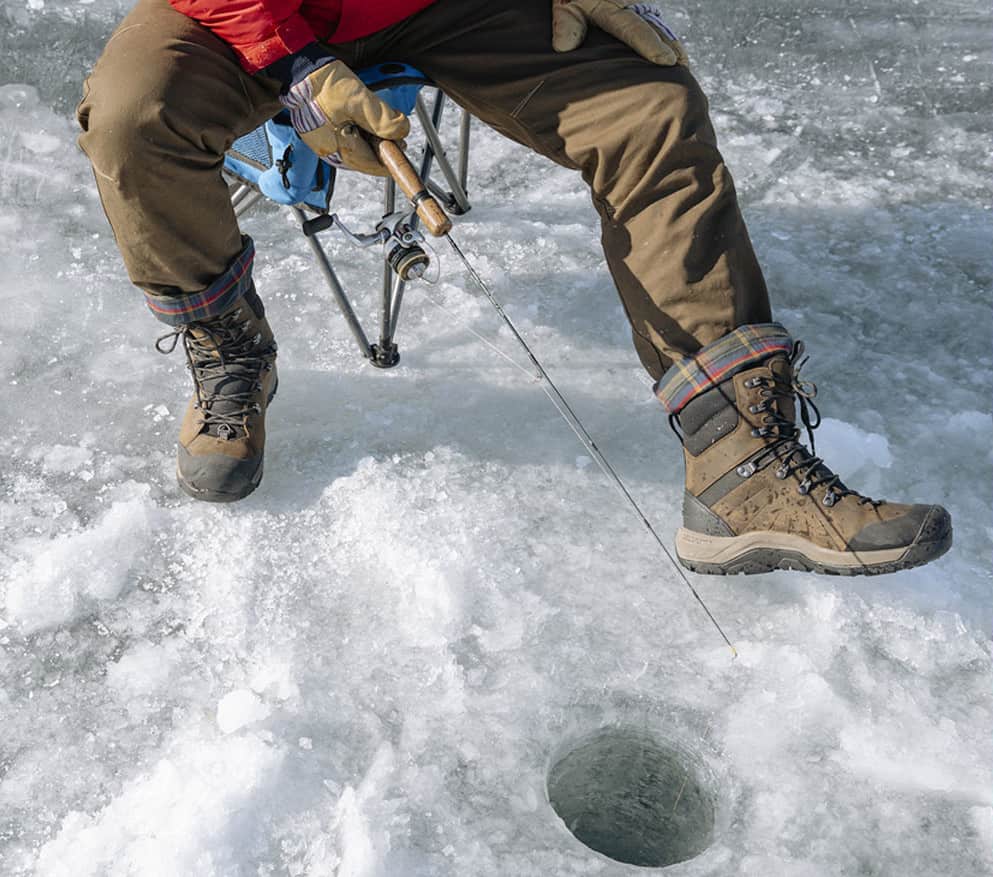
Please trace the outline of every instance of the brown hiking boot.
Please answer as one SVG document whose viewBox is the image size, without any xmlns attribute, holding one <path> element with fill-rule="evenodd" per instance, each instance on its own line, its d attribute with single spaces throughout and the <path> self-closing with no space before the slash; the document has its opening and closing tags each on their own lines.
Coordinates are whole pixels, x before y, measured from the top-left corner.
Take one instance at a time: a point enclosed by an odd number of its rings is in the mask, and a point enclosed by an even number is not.
<svg viewBox="0 0 993 877">
<path fill-rule="evenodd" d="M 188 406 L 180 429 L 177 462 L 177 478 L 182 489 L 194 498 L 215 502 L 229 502 L 244 498 L 259 485 L 263 472 L 266 407 L 276 393 L 277 379 L 275 365 L 276 345 L 261 302 L 253 288 L 230 309 L 218 317 L 177 327 L 175 331 L 159 339 L 156 347 L 163 353 L 172 352 L 181 337 L 194 383 L 194 394 Z M 172 346 L 162 344 L 172 338 Z"/>
<path fill-rule="evenodd" d="M 813 450 L 813 432 L 821 418 L 812 402 L 817 387 L 798 378 L 803 345 L 797 341 L 790 353 L 778 352 L 735 373 L 693 397 L 671 420 L 678 422 L 684 447 L 686 478 L 682 527 L 676 535 L 676 552 L 683 565 L 696 572 L 711 574 L 761 573 L 784 568 L 845 575 L 886 573 L 921 565 L 943 555 L 953 542 L 950 515 L 938 505 L 903 505 L 868 499 L 845 486 L 837 475 L 799 441 L 796 401 Z"/>
</svg>

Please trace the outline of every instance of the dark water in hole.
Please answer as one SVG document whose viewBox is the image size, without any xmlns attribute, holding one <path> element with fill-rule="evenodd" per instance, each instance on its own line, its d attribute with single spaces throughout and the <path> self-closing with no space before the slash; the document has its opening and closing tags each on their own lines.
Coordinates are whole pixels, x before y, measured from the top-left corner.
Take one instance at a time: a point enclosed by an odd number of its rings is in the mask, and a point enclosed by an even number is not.
<svg viewBox="0 0 993 877">
<path fill-rule="evenodd" d="M 665 743 L 640 730 L 609 729 L 585 739 L 552 766 L 547 783 L 550 803 L 575 837 L 589 847 L 617 861 L 640 866 L 659 867 L 678 863 L 699 855 L 710 845 L 713 836 L 715 813 L 713 793 L 701 775 L 699 759 L 671 744 Z"/>
</svg>

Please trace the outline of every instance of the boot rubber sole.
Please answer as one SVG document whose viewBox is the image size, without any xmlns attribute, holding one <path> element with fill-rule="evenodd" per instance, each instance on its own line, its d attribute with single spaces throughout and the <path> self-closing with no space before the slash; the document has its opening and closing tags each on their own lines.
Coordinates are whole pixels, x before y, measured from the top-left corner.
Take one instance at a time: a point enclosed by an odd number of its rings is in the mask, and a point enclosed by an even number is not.
<svg viewBox="0 0 993 877">
<path fill-rule="evenodd" d="M 238 501 L 250 495 L 260 485 L 263 475 L 264 452 L 260 457 L 258 466 L 243 489 L 237 492 L 223 492 L 214 490 L 199 488 L 185 480 L 177 462 L 176 476 L 180 488 L 188 495 L 195 499 L 208 502 L 225 503 Z M 278 388 L 278 378 L 267 400 L 266 407 L 272 402 Z"/>
<path fill-rule="evenodd" d="M 872 575 L 889 573 L 926 564 L 947 552 L 952 545 L 952 531 L 949 526 L 944 532 L 926 535 L 935 537 L 925 541 L 915 541 L 911 545 L 889 549 L 853 552 L 826 549 L 796 535 L 769 531 L 756 531 L 733 537 L 711 536 L 681 528 L 676 533 L 676 554 L 683 566 L 696 573 L 718 575 L 755 574 L 783 570 L 797 570 L 830 575 Z"/>
</svg>

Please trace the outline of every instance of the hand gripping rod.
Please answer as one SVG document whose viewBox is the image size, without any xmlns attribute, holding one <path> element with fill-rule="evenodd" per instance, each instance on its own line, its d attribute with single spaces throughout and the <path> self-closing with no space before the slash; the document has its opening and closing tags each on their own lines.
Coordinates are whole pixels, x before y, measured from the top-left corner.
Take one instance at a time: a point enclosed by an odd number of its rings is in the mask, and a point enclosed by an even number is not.
<svg viewBox="0 0 993 877">
<path fill-rule="evenodd" d="M 428 231 L 436 237 L 445 237 L 476 285 L 481 290 L 527 355 L 544 392 L 601 470 L 613 484 L 661 550 L 679 577 L 692 594 L 735 657 L 738 652 L 717 620 L 664 543 L 658 533 L 611 464 L 597 446 L 587 429 L 563 396 L 511 319 L 450 234 L 452 223 L 442 208 L 429 192 L 397 142 L 375 139 L 373 143 L 378 156 L 399 187 L 410 200 Z"/>
</svg>

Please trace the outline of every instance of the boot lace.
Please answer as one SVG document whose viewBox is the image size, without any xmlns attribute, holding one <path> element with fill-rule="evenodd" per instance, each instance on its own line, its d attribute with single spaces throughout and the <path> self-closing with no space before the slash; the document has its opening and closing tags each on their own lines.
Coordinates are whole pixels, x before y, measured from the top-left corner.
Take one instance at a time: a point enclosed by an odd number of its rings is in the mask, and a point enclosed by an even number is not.
<svg viewBox="0 0 993 877">
<path fill-rule="evenodd" d="M 857 497 L 860 504 L 880 505 L 880 501 L 864 496 L 847 487 L 816 453 L 814 430 L 822 423 L 821 415 L 814 401 L 818 389 L 813 382 L 801 379 L 800 371 L 809 359 L 803 356 L 804 346 L 802 341 L 797 341 L 790 357 L 790 377 L 786 379 L 772 371 L 772 377 L 757 376 L 746 380 L 745 386 L 759 388 L 764 401 L 749 407 L 750 414 L 764 413 L 761 426 L 752 429 L 753 437 L 772 439 L 767 446 L 767 453 L 753 461 L 757 469 L 777 461 L 776 478 L 785 479 L 795 474 L 801 479 L 797 492 L 807 496 L 815 487 L 824 486 L 823 505 L 830 507 L 847 495 Z M 810 451 L 800 442 L 800 430 L 795 423 L 779 411 L 786 406 L 792 406 L 794 397 L 798 404 L 800 419 L 810 443 Z"/>
<path fill-rule="evenodd" d="M 272 369 L 272 357 L 275 352 L 275 343 L 259 348 L 259 335 L 249 333 L 250 322 L 240 319 L 244 305 L 229 313 L 209 321 L 181 325 L 156 340 L 155 345 L 158 352 L 167 355 L 172 353 L 181 340 L 189 369 L 194 379 L 195 395 L 194 407 L 201 412 L 204 430 L 227 441 L 246 436 L 245 419 L 251 414 L 262 414 L 262 409 L 255 396 L 262 389 L 261 374 Z"/>
</svg>

